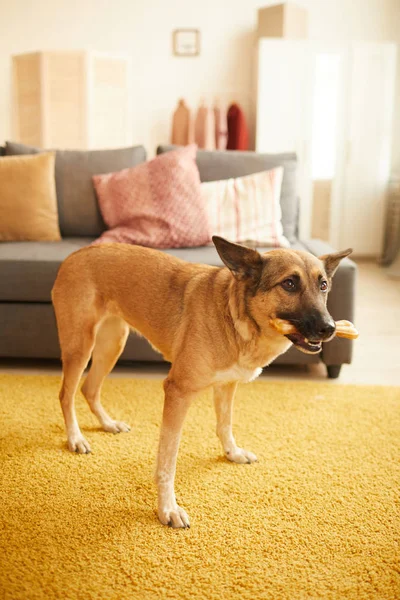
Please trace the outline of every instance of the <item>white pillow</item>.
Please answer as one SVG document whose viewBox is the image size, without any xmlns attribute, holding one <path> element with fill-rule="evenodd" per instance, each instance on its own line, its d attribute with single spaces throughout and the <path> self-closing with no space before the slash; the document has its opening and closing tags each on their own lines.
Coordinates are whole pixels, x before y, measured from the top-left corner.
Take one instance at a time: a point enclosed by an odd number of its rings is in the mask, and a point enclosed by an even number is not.
<svg viewBox="0 0 400 600">
<path fill-rule="evenodd" d="M 290 247 L 290 243 L 283 234 L 281 219 L 280 197 L 283 172 L 283 167 L 278 167 L 273 169 L 238 178 L 209 182 L 205 182 L 201 184 L 202 193 L 206 203 L 210 226 L 212 235 L 219 235 L 235 242 L 242 243 L 250 242 L 261 246 L 284 247 Z"/>
</svg>

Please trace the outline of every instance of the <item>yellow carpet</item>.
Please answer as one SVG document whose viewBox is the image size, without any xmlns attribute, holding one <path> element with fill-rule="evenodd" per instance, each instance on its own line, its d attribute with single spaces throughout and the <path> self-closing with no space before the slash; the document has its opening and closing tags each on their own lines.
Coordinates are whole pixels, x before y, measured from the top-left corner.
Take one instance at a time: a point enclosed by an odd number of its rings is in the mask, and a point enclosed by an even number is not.
<svg viewBox="0 0 400 600">
<path fill-rule="evenodd" d="M 249 599 L 400 599 L 400 528 L 399 495 L 400 473 L 400 388 L 342 386 L 333 384 L 256 382 L 239 388 L 236 406 L 235 431 L 239 443 L 259 456 L 255 465 L 231 465 L 221 456 L 210 394 L 205 394 L 192 407 L 185 428 L 178 464 L 177 484 L 178 498 L 191 517 L 191 530 L 174 530 L 162 527 L 155 516 L 156 498 L 153 476 L 162 404 L 162 389 L 160 381 L 108 379 L 104 390 L 105 404 L 113 415 L 133 425 L 130 434 L 103 434 L 81 397 L 77 405 L 80 424 L 93 449 L 91 456 L 68 453 L 58 399 L 59 377 L 0 375 L 0 599 L 66 599 Z"/>
</svg>

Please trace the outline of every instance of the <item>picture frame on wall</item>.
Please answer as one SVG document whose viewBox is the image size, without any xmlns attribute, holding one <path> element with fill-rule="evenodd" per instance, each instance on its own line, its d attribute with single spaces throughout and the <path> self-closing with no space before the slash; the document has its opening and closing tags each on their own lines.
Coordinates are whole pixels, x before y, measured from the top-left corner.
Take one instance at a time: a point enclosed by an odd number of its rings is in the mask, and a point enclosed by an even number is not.
<svg viewBox="0 0 400 600">
<path fill-rule="evenodd" d="M 177 29 L 173 31 L 173 52 L 175 56 L 186 57 L 192 57 L 200 55 L 200 31 L 197 29 L 193 29 L 187 28 L 185 29 Z"/>
</svg>

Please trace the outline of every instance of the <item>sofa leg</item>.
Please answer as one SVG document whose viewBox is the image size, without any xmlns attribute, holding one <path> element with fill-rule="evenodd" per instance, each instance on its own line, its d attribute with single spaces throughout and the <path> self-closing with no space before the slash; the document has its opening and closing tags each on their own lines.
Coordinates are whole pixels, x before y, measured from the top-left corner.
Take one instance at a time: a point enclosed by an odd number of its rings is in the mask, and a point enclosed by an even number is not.
<svg viewBox="0 0 400 600">
<path fill-rule="evenodd" d="M 342 365 L 327 365 L 327 370 L 328 378 L 334 379 L 338 378 L 341 370 Z"/>
</svg>

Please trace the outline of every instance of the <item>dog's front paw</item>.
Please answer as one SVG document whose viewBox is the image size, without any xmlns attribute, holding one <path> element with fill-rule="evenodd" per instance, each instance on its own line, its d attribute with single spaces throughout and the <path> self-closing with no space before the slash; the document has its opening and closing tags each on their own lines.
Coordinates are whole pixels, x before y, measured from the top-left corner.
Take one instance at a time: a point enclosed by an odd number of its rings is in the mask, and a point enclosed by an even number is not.
<svg viewBox="0 0 400 600">
<path fill-rule="evenodd" d="M 102 425 L 104 431 L 114 433 L 114 434 L 122 432 L 129 432 L 131 428 L 130 427 L 129 425 L 124 422 L 120 421 L 111 420 L 104 422 Z"/>
<path fill-rule="evenodd" d="M 160 521 L 163 525 L 167 525 L 173 528 L 190 528 L 189 518 L 185 510 L 176 504 L 171 508 L 159 507 L 158 512 L 158 516 Z"/>
<path fill-rule="evenodd" d="M 230 461 L 241 464 L 249 464 L 257 461 L 256 455 L 244 449 L 236 447 L 232 449 L 225 452 L 226 456 Z"/>
<path fill-rule="evenodd" d="M 69 436 L 68 441 L 68 447 L 71 452 L 86 454 L 90 453 L 91 449 L 89 444 L 85 438 L 84 438 L 81 433 Z"/>
</svg>

